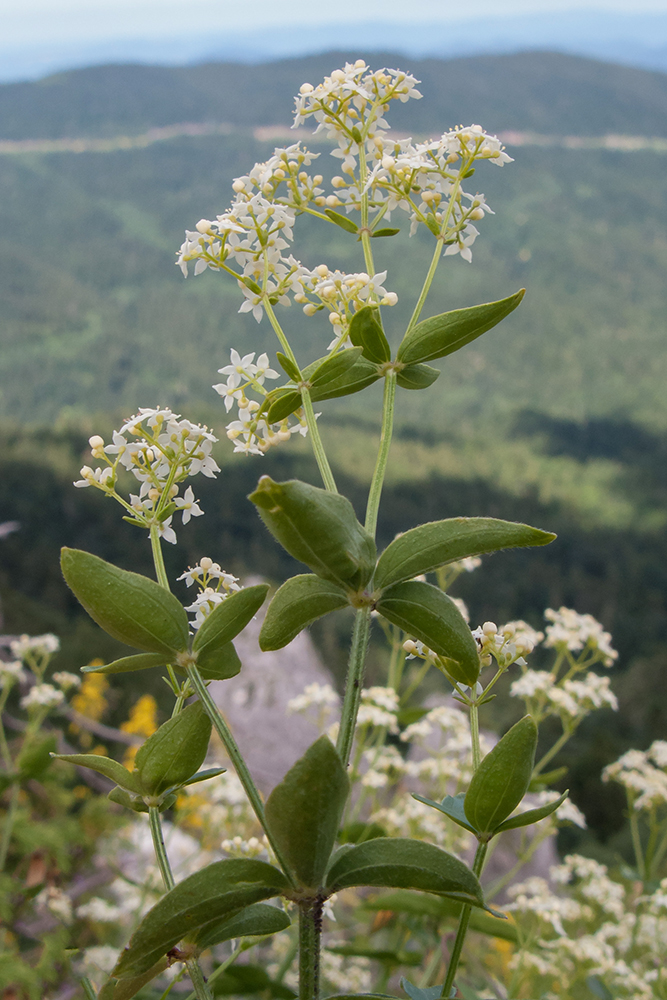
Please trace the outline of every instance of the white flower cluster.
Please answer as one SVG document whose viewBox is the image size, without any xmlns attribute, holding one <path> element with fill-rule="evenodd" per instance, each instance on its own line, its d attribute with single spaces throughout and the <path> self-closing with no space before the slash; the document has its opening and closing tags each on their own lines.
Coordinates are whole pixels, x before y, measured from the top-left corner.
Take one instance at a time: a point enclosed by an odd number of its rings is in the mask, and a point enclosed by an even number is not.
<svg viewBox="0 0 667 1000">
<path fill-rule="evenodd" d="M 333 328 L 334 337 L 328 346 L 329 351 L 339 346 L 348 347 L 352 346 L 348 339 L 349 325 L 354 314 L 357 310 L 371 303 L 387 306 L 394 306 L 399 299 L 395 292 L 387 291 L 384 286 L 388 271 L 383 271 L 371 276 L 364 272 L 350 273 L 330 269 L 326 264 L 321 264 L 311 271 L 302 270 L 301 279 L 301 290 L 294 295 L 295 302 L 303 305 L 303 312 L 310 317 L 321 311 L 327 311 L 329 321 Z"/>
<path fill-rule="evenodd" d="M 540 718 L 550 715 L 561 717 L 565 726 L 580 721 L 592 711 L 605 707 L 617 711 L 618 701 L 610 686 L 610 679 L 591 672 L 581 679 L 566 678 L 558 682 L 552 672 L 526 670 L 520 678 L 511 684 L 510 695 L 526 700 L 530 713 Z"/>
<path fill-rule="evenodd" d="M 29 660 L 35 657 L 43 658 L 55 654 L 60 648 L 60 642 L 58 637 L 50 632 L 39 636 L 31 636 L 24 634 L 11 641 L 10 648 L 13 656 L 20 660 Z"/>
<path fill-rule="evenodd" d="M 398 724 L 396 716 L 399 706 L 399 698 L 397 693 L 393 688 L 376 686 L 367 689 L 363 689 L 361 695 L 361 702 L 357 718 L 357 728 L 368 726 L 384 728 L 391 733 L 398 733 Z"/>
<path fill-rule="evenodd" d="M 21 661 L 0 661 L 0 690 L 4 690 L 6 687 L 10 687 L 15 683 L 23 681 L 28 677 L 27 672 L 23 670 Z"/>
<path fill-rule="evenodd" d="M 534 647 L 533 635 L 525 628 L 518 632 L 515 623 L 511 622 L 504 626 L 499 630 L 495 623 L 488 621 L 471 632 L 479 648 L 482 666 L 490 666 L 493 658 L 503 670 L 515 663 L 523 667 L 527 666 L 524 656 L 530 654 Z M 525 626 L 525 622 L 519 622 L 520 626 Z"/>
<path fill-rule="evenodd" d="M 223 398 L 228 413 L 236 403 L 238 407 L 238 418 L 227 425 L 227 437 L 234 442 L 234 451 L 248 454 L 263 455 L 272 447 L 289 440 L 293 434 L 298 433 L 305 437 L 307 428 L 302 409 L 298 409 L 293 415 L 295 423 L 286 418 L 277 423 L 270 423 L 260 412 L 262 408 L 260 401 L 248 397 L 248 390 L 252 390 L 263 398 L 268 394 L 264 386 L 265 379 L 276 379 L 280 375 L 270 367 L 267 354 L 260 355 L 255 363 L 255 352 L 242 357 L 233 347 L 230 352 L 231 364 L 220 369 L 218 373 L 227 375 L 227 381 L 213 386 L 214 390 Z"/>
<path fill-rule="evenodd" d="M 48 886 L 42 890 L 35 898 L 34 904 L 38 912 L 49 913 L 65 924 L 70 924 L 72 921 L 72 902 L 69 896 L 56 886 Z"/>
<path fill-rule="evenodd" d="M 611 667 L 618 656 L 618 652 L 611 647 L 611 636 L 595 618 L 587 613 L 582 615 L 569 608 L 561 607 L 558 611 L 551 609 L 545 610 L 545 618 L 553 624 L 546 626 L 546 635 L 545 646 L 559 650 L 565 650 L 575 653 L 593 654 L 592 662 L 599 660 L 607 667 Z"/>
<path fill-rule="evenodd" d="M 113 924 L 121 921 L 124 917 L 124 912 L 122 908 L 101 897 L 93 897 L 87 902 L 77 907 L 76 916 L 80 918 L 85 918 L 90 920 L 95 923 L 106 923 Z"/>
<path fill-rule="evenodd" d="M 202 557 L 195 567 L 191 567 L 178 577 L 177 581 L 184 581 L 188 587 L 197 584 L 199 592 L 193 603 L 184 609 L 195 616 L 191 623 L 191 627 L 196 630 L 200 627 L 210 612 L 232 594 L 243 589 L 236 577 L 222 569 L 219 564 L 214 562 L 208 557 Z"/>
<path fill-rule="evenodd" d="M 53 674 L 52 679 L 62 690 L 66 692 L 71 689 L 75 689 L 81 687 L 81 679 L 76 675 L 66 671 L 60 671 Z"/>
<path fill-rule="evenodd" d="M 303 693 L 289 700 L 287 706 L 288 713 L 304 713 L 314 707 L 317 711 L 336 709 L 340 703 L 340 698 L 331 685 L 327 684 L 312 683 L 305 687 Z"/>
<path fill-rule="evenodd" d="M 38 708 L 52 708 L 63 703 L 65 697 L 62 691 L 57 689 L 53 685 L 46 683 L 37 683 L 32 687 L 27 695 L 22 698 L 20 703 L 22 707 L 28 710 Z"/>
<path fill-rule="evenodd" d="M 655 741 L 647 751 L 629 750 L 616 761 L 605 768 L 602 775 L 604 781 L 616 781 L 626 788 L 634 810 L 638 811 L 654 809 L 667 804 L 667 741 Z"/>
<path fill-rule="evenodd" d="M 224 839 L 220 845 L 222 850 L 227 854 L 233 857 L 244 858 L 255 858 L 262 857 L 265 861 L 268 857 L 268 841 L 265 836 L 261 838 L 252 837 L 247 840 L 238 835 L 230 839 Z"/>
<path fill-rule="evenodd" d="M 191 517 L 202 515 L 191 486 L 187 487 L 183 496 L 179 496 L 179 484 L 188 477 L 200 473 L 211 479 L 220 470 L 211 453 L 217 439 L 206 427 L 195 424 L 166 408 L 141 408 L 137 414 L 124 423 L 120 430 L 113 432 L 113 443 L 106 446 L 102 436 L 94 435 L 89 441 L 93 458 L 106 460 L 107 465 L 94 470 L 85 465 L 81 470 L 82 479 L 73 484 L 80 488 L 95 486 L 116 499 L 125 507 L 134 523 L 143 527 L 158 526 L 160 535 L 165 541 L 176 543 L 176 535 L 171 523 L 174 512 L 181 512 L 183 524 L 187 524 Z M 129 503 L 117 493 L 118 466 L 132 473 L 141 484 L 138 495 L 129 494 Z"/>
</svg>

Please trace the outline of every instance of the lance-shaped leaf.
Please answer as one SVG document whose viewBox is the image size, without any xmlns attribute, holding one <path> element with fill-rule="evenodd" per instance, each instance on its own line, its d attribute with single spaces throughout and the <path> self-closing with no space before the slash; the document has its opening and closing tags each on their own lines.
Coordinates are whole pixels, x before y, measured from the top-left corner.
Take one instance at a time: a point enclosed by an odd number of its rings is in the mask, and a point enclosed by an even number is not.
<svg viewBox="0 0 667 1000">
<path fill-rule="evenodd" d="M 260 632 L 259 640 L 260 648 L 265 651 L 283 648 L 299 633 L 314 621 L 322 616 L 347 605 L 348 599 L 345 590 L 337 585 L 312 574 L 302 574 L 291 578 L 284 583 L 275 594 L 270 604 Z"/>
<path fill-rule="evenodd" d="M 349 781 L 337 751 L 327 736 L 321 736 L 293 766 L 268 798 L 265 809 L 266 823 L 297 882 L 304 888 L 318 889 L 321 885 L 335 842 L 338 829 L 349 791 Z"/>
<path fill-rule="evenodd" d="M 289 887 L 284 875 L 273 865 L 254 859 L 228 859 L 209 865 L 180 882 L 146 913 L 127 946 L 121 954 L 111 975 L 119 979 L 130 979 L 146 972 L 187 934 L 192 934 L 212 920 L 232 915 L 250 904 L 279 894 Z"/>
<path fill-rule="evenodd" d="M 378 308 L 373 306 L 365 306 L 356 312 L 352 318 L 349 329 L 349 335 L 351 343 L 362 348 L 363 356 L 376 364 L 383 364 L 391 359 L 391 349 L 383 330 L 380 319 L 380 312 Z"/>
<path fill-rule="evenodd" d="M 419 987 L 413 984 L 403 976 L 400 981 L 400 986 L 411 1000 L 438 1000 L 442 995 L 443 985 L 427 987 Z M 454 997 L 457 991 L 454 987 L 449 997 Z"/>
<path fill-rule="evenodd" d="M 197 660 L 197 667 L 202 677 L 207 680 L 221 680 L 230 678 L 238 674 L 242 665 L 232 641 L 218 648 L 210 648 L 201 652 Z"/>
<path fill-rule="evenodd" d="M 454 679 L 467 685 L 475 684 L 480 670 L 480 663 L 477 647 L 467 624 L 453 601 L 439 589 L 424 582 L 412 580 L 395 584 L 383 591 L 375 607 L 385 618 L 422 642 L 436 654 L 451 661 L 447 666 L 448 672 Z"/>
<path fill-rule="evenodd" d="M 157 796 L 168 789 L 180 786 L 194 775 L 205 759 L 211 735 L 211 723 L 201 703 L 197 701 L 166 722 L 142 744 L 135 757 L 135 767 L 145 794 Z"/>
<path fill-rule="evenodd" d="M 378 380 L 380 376 L 377 365 L 360 356 L 360 350 L 354 348 L 343 351 L 331 358 L 321 359 L 304 369 L 303 378 L 312 383 L 310 393 L 312 401 L 320 401 L 356 393 Z M 268 395 L 271 400 L 268 410 L 267 418 L 270 423 L 278 422 L 288 416 L 301 406 L 301 395 L 298 389 L 283 391 L 282 387 Z M 327 365 L 324 372 L 319 371 L 326 361 Z M 340 365 L 340 374 L 333 374 Z M 347 354 L 351 356 L 348 362 Z M 336 366 L 332 365 L 335 359 Z"/>
<path fill-rule="evenodd" d="M 472 833 L 476 832 L 466 817 L 464 809 L 464 803 L 465 793 L 461 793 L 455 796 L 448 795 L 439 803 L 416 793 L 412 793 L 412 797 L 421 802 L 434 808 L 450 818 L 455 823 Z"/>
<path fill-rule="evenodd" d="M 124 657 L 105 665 L 88 665 L 81 668 L 82 673 L 92 673 L 111 674 L 137 671 L 165 665 L 170 658 L 161 653 L 142 653 Z"/>
<path fill-rule="evenodd" d="M 413 364 L 427 362 L 451 354 L 472 341 L 499 323 L 519 305 L 525 293 L 524 288 L 513 295 L 501 300 L 445 313 L 420 322 L 406 334 L 397 352 L 397 360 L 406 364 Z"/>
<path fill-rule="evenodd" d="M 170 593 L 153 581 L 143 576 L 120 569 L 89 553 L 63 547 L 61 555 L 61 568 L 67 583 L 88 613 L 108 634 L 131 646 L 150 652 L 170 655 L 187 649 L 189 632 L 187 616 L 179 601 Z"/>
<path fill-rule="evenodd" d="M 397 383 L 400 387 L 411 390 L 418 390 L 425 389 L 431 386 L 440 375 L 440 371 L 426 364 L 415 364 L 407 366 L 397 373 Z"/>
<path fill-rule="evenodd" d="M 245 588 L 231 595 L 214 607 L 195 634 L 192 649 L 198 653 L 198 660 L 204 661 L 208 654 L 225 646 L 242 631 L 263 604 L 269 588 L 265 583 Z"/>
<path fill-rule="evenodd" d="M 489 839 L 513 811 L 526 794 L 531 778 L 538 735 L 537 727 L 531 716 L 525 716 L 510 729 L 482 761 L 472 777 L 464 802 L 466 817 L 478 833 L 480 839 Z"/>
<path fill-rule="evenodd" d="M 514 829 L 534 824 L 540 821 L 555 812 L 568 796 L 569 790 L 566 790 L 557 800 L 539 807 L 534 808 L 507 819 L 496 828 L 495 833 L 498 834 L 507 830 Z"/>
<path fill-rule="evenodd" d="M 129 771 L 117 761 L 101 755 L 93 754 L 52 754 L 55 759 L 63 760 L 73 764 L 91 769 L 105 776 L 122 788 L 134 793 L 141 793 L 142 788 L 137 774 Z"/>
<path fill-rule="evenodd" d="M 334 858 L 326 877 L 326 891 L 332 893 L 353 886 L 368 886 L 415 889 L 433 893 L 464 901 L 476 906 L 484 906 L 482 890 L 477 879 L 463 862 L 439 848 L 425 842 L 406 838 L 378 838 L 350 848 L 341 848 Z"/>
<path fill-rule="evenodd" d="M 274 536 L 293 557 L 303 562 L 317 575 L 336 584 L 353 589 L 363 587 L 371 577 L 375 564 L 376 551 L 374 541 L 358 521 L 350 501 L 344 497 L 296 480 L 276 484 L 269 476 L 263 476 L 254 492 L 248 497 L 256 506 L 264 523 Z"/>
<path fill-rule="evenodd" d="M 201 950 L 232 939 L 248 936 L 263 936 L 277 933 L 289 927 L 291 922 L 286 912 L 280 908 L 262 903 L 256 903 L 244 909 L 232 917 L 212 922 L 203 926 L 194 937 L 194 943 Z"/>
<path fill-rule="evenodd" d="M 290 379 L 298 382 L 300 378 L 300 373 L 298 368 L 293 361 L 282 352 L 278 351 L 277 354 L 277 360 Z"/>
<path fill-rule="evenodd" d="M 131 1000 L 141 989 L 164 971 L 169 965 L 169 960 L 165 957 L 158 962 L 151 968 L 140 976 L 131 979 L 119 980 L 112 978 L 108 979 L 98 994 L 98 1000 Z"/>
<path fill-rule="evenodd" d="M 485 517 L 466 518 L 460 517 L 426 523 L 407 531 L 392 541 L 379 558 L 375 576 L 375 584 L 380 588 L 430 572 L 448 563 L 467 557 L 496 551 L 507 548 L 545 545 L 554 540 L 555 534 L 523 524 Z"/>
<path fill-rule="evenodd" d="M 339 213 L 338 213 L 326 208 L 324 213 L 329 219 L 332 222 L 347 232 L 356 234 L 358 231 L 358 227 L 354 221 L 348 217 Z"/>
</svg>

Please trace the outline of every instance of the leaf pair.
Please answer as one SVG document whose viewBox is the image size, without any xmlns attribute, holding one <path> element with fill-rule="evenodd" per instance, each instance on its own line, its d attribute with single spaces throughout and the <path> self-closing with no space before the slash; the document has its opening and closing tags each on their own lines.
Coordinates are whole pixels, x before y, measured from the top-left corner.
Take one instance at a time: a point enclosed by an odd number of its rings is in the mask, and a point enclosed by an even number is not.
<svg viewBox="0 0 667 1000">
<path fill-rule="evenodd" d="M 357 519 L 351 504 L 345 497 L 296 481 L 279 484 L 264 476 L 251 497 L 269 530 L 292 556 L 306 564 L 315 575 L 301 574 L 290 579 L 275 593 L 259 635 L 262 650 L 280 649 L 317 618 L 350 604 L 371 603 L 386 619 L 422 641 L 440 657 L 447 660 L 447 671 L 454 680 L 470 685 L 476 681 L 480 668 L 478 650 L 469 628 L 453 601 L 438 588 L 412 578 L 459 559 L 509 547 L 547 544 L 556 536 L 526 525 L 486 518 L 454 518 L 422 525 L 394 539 L 375 564 L 375 543 Z"/>
<path fill-rule="evenodd" d="M 196 702 L 165 723 L 142 744 L 135 757 L 134 770 L 130 771 L 113 759 L 94 754 L 53 755 L 75 765 L 87 767 L 111 779 L 118 786 L 110 794 L 112 800 L 136 811 L 145 811 L 149 805 L 159 805 L 164 808 L 173 803 L 176 791 L 182 787 L 223 773 L 223 769 L 216 768 L 197 773 L 206 756 L 211 733 L 211 723 L 200 702 Z"/>
<path fill-rule="evenodd" d="M 66 582 L 93 619 L 111 636 L 130 646 L 141 649 L 142 653 L 124 657 L 103 667 L 90 667 L 83 670 L 107 673 L 129 672 L 172 663 L 177 671 L 184 672 L 183 661 L 189 659 L 196 663 L 204 679 L 224 679 L 237 675 L 241 665 L 232 642 L 252 618 L 264 601 L 268 588 L 265 584 L 246 588 L 228 597 L 213 609 L 196 634 L 190 651 L 188 618 L 183 607 L 174 595 L 146 577 L 120 569 L 89 553 L 64 547 L 61 556 L 61 567 Z"/>
<path fill-rule="evenodd" d="M 525 716 L 510 729 L 482 761 L 473 776 L 467 792 L 453 797 L 448 795 L 440 804 L 416 794 L 415 798 L 441 811 L 456 823 L 474 834 L 481 841 L 486 842 L 501 832 L 533 824 L 553 813 L 566 798 L 567 791 L 555 802 L 511 816 L 528 791 L 531 781 L 538 735 L 537 727 L 531 716 Z"/>
</svg>

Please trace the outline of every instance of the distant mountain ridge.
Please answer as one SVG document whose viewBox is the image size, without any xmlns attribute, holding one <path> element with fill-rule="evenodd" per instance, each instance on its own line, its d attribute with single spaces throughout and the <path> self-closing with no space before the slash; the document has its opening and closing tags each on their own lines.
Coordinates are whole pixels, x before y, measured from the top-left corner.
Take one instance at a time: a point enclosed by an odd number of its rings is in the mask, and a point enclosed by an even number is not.
<svg viewBox="0 0 667 1000">
<path fill-rule="evenodd" d="M 353 22 L 345 19 L 319 24 L 274 24 L 241 31 L 238 26 L 188 34 L 169 25 L 168 18 L 159 24 L 133 19 L 134 30 L 126 24 L 115 38 L 103 33 L 74 36 L 67 42 L 52 40 L 46 22 L 32 26 L 33 43 L 11 45 L 9 40 L 0 38 L 0 80 L 34 79 L 65 69 L 114 63 L 180 66 L 212 61 L 257 63 L 284 58 L 296 58 L 333 49 L 350 50 L 359 48 L 359 39 L 364 39 L 367 50 L 400 52 L 406 58 L 447 58 L 537 50 L 547 50 L 622 63 L 648 69 L 667 70 L 667 12 L 628 13 L 590 9 L 490 17 L 462 18 L 421 23 L 407 19 L 402 23 L 379 19 Z M 55 37 L 64 37 L 60 27 Z"/>
<path fill-rule="evenodd" d="M 316 81 L 347 59 L 362 55 L 374 65 L 403 65 L 422 80 L 425 100 L 396 108 L 392 119 L 394 127 L 416 133 L 432 131 L 435 121 L 451 126 L 461 122 L 492 123 L 494 131 L 530 131 L 550 135 L 602 135 L 613 133 L 667 137 L 667 74 L 550 52 L 525 52 L 520 54 L 449 59 L 411 59 L 394 53 L 330 52 L 255 66 L 232 63 L 211 63 L 190 67 L 114 65 L 67 71 L 36 82 L 0 84 L 0 140 L 46 139 L 137 134 L 147 129 L 185 122 L 215 122 L 241 126 L 288 125 L 293 96 L 304 79 Z"/>
</svg>

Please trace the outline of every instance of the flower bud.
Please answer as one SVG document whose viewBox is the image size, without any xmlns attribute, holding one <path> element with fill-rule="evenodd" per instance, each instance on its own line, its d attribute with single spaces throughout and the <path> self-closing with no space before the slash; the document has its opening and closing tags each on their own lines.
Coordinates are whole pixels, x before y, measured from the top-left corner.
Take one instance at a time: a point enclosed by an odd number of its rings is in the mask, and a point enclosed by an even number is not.
<svg viewBox="0 0 667 1000">
<path fill-rule="evenodd" d="M 240 179 L 236 179 L 233 183 L 232 187 L 235 192 L 238 193 L 245 191 L 245 182 Z"/>
<path fill-rule="evenodd" d="M 497 631 L 497 627 L 495 623 L 488 621 L 483 624 L 482 629 L 485 635 L 489 636 L 491 635 L 495 635 Z"/>
<path fill-rule="evenodd" d="M 199 562 L 200 567 L 204 572 L 208 572 L 212 568 L 213 564 L 212 560 L 208 557 L 202 557 Z"/>
<path fill-rule="evenodd" d="M 301 95 L 305 95 L 309 94 L 313 92 L 314 88 L 311 84 L 306 82 L 306 83 L 302 84 L 299 91 Z"/>
<path fill-rule="evenodd" d="M 212 225 L 211 221 L 206 219 L 202 219 L 196 224 L 196 228 L 199 233 L 204 234 L 209 233 L 211 229 Z"/>
<path fill-rule="evenodd" d="M 381 304 L 389 306 L 393 306 L 397 304 L 398 298 L 397 293 L 393 292 L 389 292 L 381 299 Z"/>
<path fill-rule="evenodd" d="M 335 195 L 330 195 L 326 197 L 326 205 L 331 208 L 341 205 L 339 198 Z"/>
<path fill-rule="evenodd" d="M 92 449 L 96 449 L 100 448 L 104 446 L 104 440 L 101 436 L 97 435 L 93 435 L 89 440 L 89 444 Z"/>
<path fill-rule="evenodd" d="M 340 324 L 341 320 L 340 314 L 336 312 L 329 313 L 329 322 L 333 325 Z"/>
</svg>

